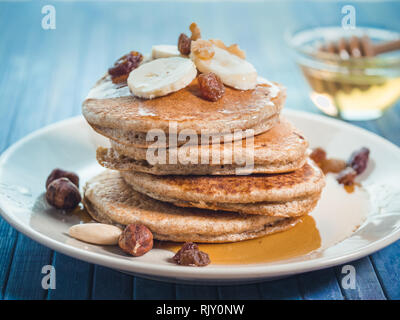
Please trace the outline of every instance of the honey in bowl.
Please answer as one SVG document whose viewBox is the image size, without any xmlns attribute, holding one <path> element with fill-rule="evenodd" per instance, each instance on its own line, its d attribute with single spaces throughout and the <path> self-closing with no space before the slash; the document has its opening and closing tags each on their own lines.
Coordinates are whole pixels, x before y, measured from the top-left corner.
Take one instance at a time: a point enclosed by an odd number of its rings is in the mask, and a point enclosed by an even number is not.
<svg viewBox="0 0 400 320">
<path fill-rule="evenodd" d="M 312 90 L 310 94 L 311 99 L 318 108 L 325 113 L 332 116 L 338 116 L 347 120 L 367 120 L 379 118 L 387 108 L 395 104 L 400 97 L 400 33 L 384 29 L 360 27 L 353 29 L 346 29 L 339 26 L 333 27 L 321 27 L 303 30 L 294 33 L 288 39 L 291 46 L 295 51 L 298 64 Z"/>
<path fill-rule="evenodd" d="M 365 73 L 357 74 L 348 74 L 344 75 L 339 72 L 315 69 L 308 66 L 301 66 L 301 69 L 312 90 L 310 97 L 314 104 L 322 111 L 330 115 L 335 116 L 339 115 L 345 119 L 354 120 L 363 120 L 377 118 L 381 116 L 384 111 L 395 103 L 400 97 L 400 77 L 385 77 L 369 75 Z"/>
</svg>

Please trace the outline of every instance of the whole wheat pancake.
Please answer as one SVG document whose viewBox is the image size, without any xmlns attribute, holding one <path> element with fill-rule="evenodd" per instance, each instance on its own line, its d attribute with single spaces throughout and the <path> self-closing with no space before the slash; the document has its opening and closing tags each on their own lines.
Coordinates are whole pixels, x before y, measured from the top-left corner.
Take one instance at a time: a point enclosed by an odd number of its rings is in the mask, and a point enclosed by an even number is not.
<svg viewBox="0 0 400 320">
<path fill-rule="evenodd" d="M 104 167 L 121 171 L 135 171 L 161 175 L 186 175 L 190 174 L 197 175 L 232 175 L 237 173 L 236 168 L 242 168 L 241 174 L 262 173 L 280 173 L 293 171 L 302 167 L 306 160 L 306 154 L 308 143 L 294 126 L 284 118 L 269 131 L 254 137 L 254 146 L 246 150 L 245 138 L 242 142 L 228 143 L 218 145 L 186 145 L 176 148 L 165 148 L 165 164 L 147 162 L 147 154 L 149 150 L 121 144 L 111 140 L 111 149 L 101 148 L 97 149 L 97 160 Z M 168 164 L 170 158 L 170 151 L 180 155 L 184 155 L 187 163 Z M 254 168 L 245 168 L 245 162 L 240 160 L 245 159 L 246 153 L 253 158 Z M 202 162 L 202 158 L 207 160 L 208 163 Z"/>
<path fill-rule="evenodd" d="M 309 159 L 302 168 L 290 173 L 269 175 L 265 174 L 241 176 L 157 176 L 145 173 L 135 172 L 121 172 L 122 177 L 137 191 L 156 199 L 173 203 L 178 206 L 190 206 L 202 208 L 226 210 L 251 214 L 256 213 L 266 215 L 286 216 L 301 215 L 311 210 L 317 202 L 325 182 L 323 172 Z"/>
<path fill-rule="evenodd" d="M 256 215 L 243 215 L 235 213 L 209 211 L 195 208 L 182 208 L 155 200 L 133 190 L 124 181 L 118 172 L 107 171 L 91 179 L 84 188 L 84 203 L 90 215 L 97 221 L 110 224 L 125 225 L 132 223 L 138 223 L 146 225 L 152 232 L 155 239 L 184 242 L 188 241 L 216 243 L 221 242 L 230 242 L 246 240 L 289 229 L 299 222 L 301 218 L 279 218 Z"/>
<path fill-rule="evenodd" d="M 133 145 L 140 147 L 145 147 L 153 143 L 145 141 L 147 132 L 153 129 L 161 130 L 166 134 L 172 133 L 176 134 L 188 128 L 198 134 L 225 136 L 239 130 L 253 129 L 255 132 L 247 132 L 247 135 L 259 134 L 268 130 L 278 121 L 278 116 L 283 106 L 286 95 L 285 89 L 281 86 L 271 82 L 263 81 L 258 84 L 254 90 L 241 91 L 226 87 L 224 96 L 216 102 L 211 102 L 200 97 L 198 84 L 196 79 L 188 86 L 178 91 L 165 96 L 149 100 L 137 98 L 130 94 L 128 87 L 113 84 L 109 76 L 105 76 L 96 83 L 83 103 L 82 112 L 87 121 L 97 132 L 118 142 Z M 172 122 L 176 123 L 176 127 L 169 126 Z"/>
</svg>

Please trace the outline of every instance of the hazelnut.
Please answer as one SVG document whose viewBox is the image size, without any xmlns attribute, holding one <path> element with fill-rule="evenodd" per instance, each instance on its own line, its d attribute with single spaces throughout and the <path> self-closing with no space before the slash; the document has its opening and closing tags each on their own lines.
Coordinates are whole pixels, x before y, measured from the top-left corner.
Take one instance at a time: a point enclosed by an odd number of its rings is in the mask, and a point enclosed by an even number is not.
<svg viewBox="0 0 400 320">
<path fill-rule="evenodd" d="M 72 172 L 63 170 L 58 168 L 56 168 L 51 172 L 46 181 L 46 189 L 47 189 L 50 183 L 57 179 L 62 178 L 68 178 L 78 189 L 79 187 L 79 176 L 76 174 Z"/>
<path fill-rule="evenodd" d="M 123 251 L 131 255 L 136 257 L 141 256 L 148 252 L 148 251 L 152 249 L 153 245 L 153 236 L 150 230 L 146 226 L 137 224 L 129 224 L 122 233 L 119 238 L 118 244 Z"/>
<path fill-rule="evenodd" d="M 53 206 L 58 209 L 73 209 L 79 204 L 81 200 L 81 196 L 79 190 L 74 183 L 73 183 L 67 178 L 63 177 L 53 181 L 48 185 L 46 193 L 46 198 L 49 204 Z"/>
</svg>

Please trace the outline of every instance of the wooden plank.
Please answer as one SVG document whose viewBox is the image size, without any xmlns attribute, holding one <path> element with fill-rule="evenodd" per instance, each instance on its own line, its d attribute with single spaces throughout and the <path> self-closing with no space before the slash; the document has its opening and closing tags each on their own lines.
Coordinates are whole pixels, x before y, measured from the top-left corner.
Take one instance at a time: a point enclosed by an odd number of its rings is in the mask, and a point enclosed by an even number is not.
<svg viewBox="0 0 400 320">
<path fill-rule="evenodd" d="M 56 290 L 48 290 L 47 299 L 54 300 L 64 300 L 73 299 L 78 300 L 91 298 L 93 270 L 93 265 L 67 256 L 59 253 L 56 253 L 54 257 L 53 265 L 56 271 Z"/>
<path fill-rule="evenodd" d="M 385 294 L 388 299 L 394 299 L 399 300 L 400 298 L 400 241 L 398 241 L 393 244 L 373 254 L 371 257 L 375 270 L 382 286 Z"/>
<path fill-rule="evenodd" d="M 169 300 L 176 299 L 175 284 L 171 283 L 164 282 L 151 280 L 137 277 L 134 278 L 134 283 L 133 298 L 136 300 Z"/>
<path fill-rule="evenodd" d="M 301 300 L 302 298 L 298 283 L 295 275 L 291 277 L 279 280 L 271 281 L 266 281 L 259 284 L 259 288 L 261 295 L 261 299 L 276 300 Z"/>
<path fill-rule="evenodd" d="M 51 265 L 52 251 L 28 238 L 21 234 L 19 234 L 17 244 L 4 294 L 4 299 L 44 299 L 47 295 L 47 290 L 42 289 L 42 280 L 45 274 L 42 274 L 42 268 L 47 265 Z"/>
<path fill-rule="evenodd" d="M 218 286 L 218 289 L 219 299 L 236 300 L 252 300 L 261 299 L 261 296 L 259 288 L 257 283 L 253 283 L 255 284 L 241 285 Z"/>
<path fill-rule="evenodd" d="M 13 253 L 15 249 L 17 233 L 15 229 L 11 228 L 5 221 L 4 219 L 0 218 L 0 300 L 3 299 L 6 284 L 8 280 L 9 275 L 11 268 L 12 259 L 13 257 Z"/>
<path fill-rule="evenodd" d="M 218 291 L 216 286 L 198 285 L 191 285 L 177 284 L 176 287 L 176 299 L 181 300 L 179 299 L 188 300 L 205 300 L 209 299 L 213 300 L 218 299 Z"/>
<path fill-rule="evenodd" d="M 303 298 L 309 300 L 341 300 L 344 298 L 341 292 L 341 289 L 337 281 L 335 273 L 333 268 L 326 269 L 317 271 L 303 274 L 296 276 L 299 282 L 299 286 L 302 293 Z"/>
<path fill-rule="evenodd" d="M 92 299 L 123 300 L 132 299 L 133 295 L 133 277 L 111 269 L 100 266 L 94 266 L 94 276 L 92 294 Z"/>
<path fill-rule="evenodd" d="M 343 278 L 347 275 L 347 271 L 342 273 L 343 266 L 336 267 L 335 269 L 338 281 L 341 287 L 343 293 L 346 299 L 353 300 L 384 300 L 387 298 L 385 296 L 374 269 L 368 257 L 366 257 L 346 264 L 355 267 L 355 276 L 356 274 L 355 289 L 347 288 L 342 285 Z"/>
</svg>

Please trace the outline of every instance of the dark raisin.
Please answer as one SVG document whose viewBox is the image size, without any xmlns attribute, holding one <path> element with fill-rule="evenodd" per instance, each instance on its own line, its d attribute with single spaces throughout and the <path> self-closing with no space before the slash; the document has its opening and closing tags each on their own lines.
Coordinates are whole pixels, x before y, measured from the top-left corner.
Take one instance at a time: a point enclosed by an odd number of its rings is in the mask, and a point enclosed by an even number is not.
<svg viewBox="0 0 400 320">
<path fill-rule="evenodd" d="M 118 83 L 124 81 L 128 78 L 129 74 L 133 69 L 137 68 L 143 59 L 143 57 L 140 53 L 135 51 L 131 51 L 129 54 L 125 55 L 115 62 L 114 66 L 113 67 L 108 69 L 108 73 L 109 73 L 114 83 Z"/>
<path fill-rule="evenodd" d="M 354 181 L 357 175 L 357 172 L 351 167 L 347 167 L 341 171 L 337 176 L 336 179 L 340 184 L 347 185 L 353 185 L 354 183 Z"/>
<path fill-rule="evenodd" d="M 184 244 L 181 249 L 177 252 L 173 258 L 173 259 L 176 263 L 180 265 L 191 266 L 205 266 L 209 264 L 210 263 L 210 259 L 207 253 L 203 252 L 199 250 L 197 244 L 190 242 Z"/>
<path fill-rule="evenodd" d="M 370 152 L 368 148 L 364 147 L 352 153 L 348 162 L 348 166 L 352 167 L 357 173 L 358 174 L 360 174 L 365 171 L 368 161 Z"/>
<path fill-rule="evenodd" d="M 181 33 L 178 39 L 178 49 L 182 55 L 189 55 L 191 50 L 191 40 L 186 34 L 182 33 Z"/>
<path fill-rule="evenodd" d="M 214 102 L 218 100 L 223 96 L 225 92 L 225 88 L 222 82 L 218 76 L 216 74 L 212 73 L 207 73 L 205 74 L 200 74 L 198 77 L 198 81 L 202 97 L 206 99 Z"/>
</svg>

